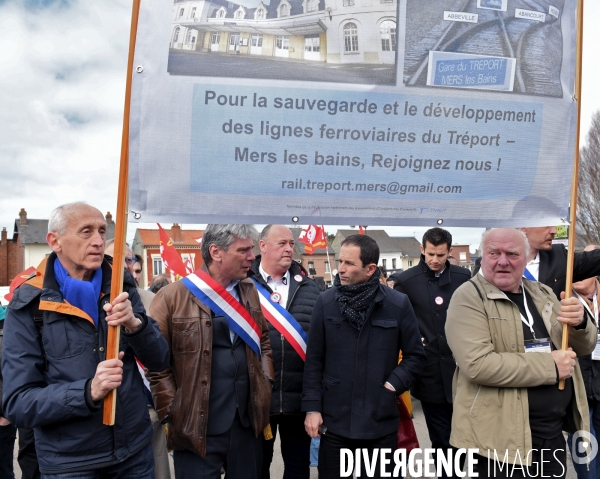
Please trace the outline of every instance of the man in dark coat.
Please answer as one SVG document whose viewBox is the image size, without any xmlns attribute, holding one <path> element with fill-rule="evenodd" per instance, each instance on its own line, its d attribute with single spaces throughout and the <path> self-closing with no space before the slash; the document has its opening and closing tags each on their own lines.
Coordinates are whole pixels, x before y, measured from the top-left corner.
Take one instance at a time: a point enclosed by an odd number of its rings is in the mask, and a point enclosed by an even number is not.
<svg viewBox="0 0 600 479">
<path fill-rule="evenodd" d="M 268 321 L 269 335 L 272 349 L 275 374 L 270 411 L 270 423 L 274 438 L 264 441 L 262 479 L 270 478 L 269 469 L 272 461 L 275 438 L 279 429 L 282 455 L 285 467 L 283 479 L 308 479 L 310 475 L 310 438 L 306 433 L 304 427 L 305 414 L 301 412 L 302 379 L 304 370 L 304 360 L 285 337 L 272 323 Z M 315 303 L 320 293 L 318 285 L 306 275 L 304 268 L 293 260 L 294 240 L 291 230 L 283 225 L 267 225 L 261 233 L 259 243 L 261 252 L 252 265 L 251 277 L 259 284 L 263 286 L 275 301 L 288 311 L 304 332 L 308 334 L 311 314 Z"/>
<path fill-rule="evenodd" d="M 322 434 L 319 455 L 319 477 L 328 479 L 340 477 L 340 450 L 366 448 L 371 454 L 374 449 L 396 449 L 399 420 L 396 398 L 410 388 L 420 374 L 425 358 L 417 323 L 413 310 L 406 296 L 379 283 L 380 272 L 377 266 L 379 251 L 377 243 L 367 235 L 353 235 L 343 240 L 339 256 L 338 274 L 334 281 L 334 287 L 321 294 L 313 309 L 305 368 L 302 409 L 307 412 L 305 427 L 311 438 Z M 376 477 L 380 477 L 381 470 L 378 459 L 375 465 Z M 398 365 L 399 351 L 404 355 L 402 361 Z"/>
<path fill-rule="evenodd" d="M 2 370 L 4 380 L 3 403 L 5 416 L 20 427 L 33 428 L 40 470 L 48 479 L 75 471 L 77 477 L 93 477 L 105 474 L 115 478 L 155 478 L 150 441 L 152 433 L 142 381 L 137 369 L 136 356 L 151 370 L 162 370 L 168 366 L 169 350 L 155 322 L 146 315 L 132 277 L 126 272 L 123 287 L 124 292 L 115 298 L 110 298 L 112 266 L 104 259 L 106 223 L 100 211 L 84 203 L 74 203 L 55 208 L 49 220 L 47 241 L 53 252 L 38 268 L 36 275 L 16 290 L 5 319 Z M 122 327 L 118 359 L 105 360 L 106 341 L 108 326 Z M 118 388 L 115 426 L 103 425 L 103 398 L 114 388 Z"/>
<path fill-rule="evenodd" d="M 429 230 L 424 234 L 421 249 L 421 259 L 419 264 L 398 275 L 394 288 L 408 296 L 416 315 L 427 358 L 423 371 L 411 388 L 411 394 L 421 401 L 433 449 L 446 449 L 450 447 L 450 438 L 452 414 L 452 382 L 455 369 L 455 363 L 450 349 L 446 341 L 445 328 L 447 309 L 452 295 L 457 288 L 470 279 L 470 270 L 449 264 L 448 257 L 452 250 L 452 236 L 448 231 L 437 227 Z"/>
<path fill-rule="evenodd" d="M 560 300 L 560 293 L 565 290 L 567 262 L 567 250 L 563 244 L 552 244 L 556 231 L 556 227 L 530 227 L 522 228 L 528 239 L 530 250 L 527 258 L 528 262 L 524 275 L 527 279 L 538 281 L 550 287 Z M 600 275 L 600 249 L 576 253 L 574 257 L 573 272 L 573 282 L 581 281 L 594 276 Z"/>
</svg>

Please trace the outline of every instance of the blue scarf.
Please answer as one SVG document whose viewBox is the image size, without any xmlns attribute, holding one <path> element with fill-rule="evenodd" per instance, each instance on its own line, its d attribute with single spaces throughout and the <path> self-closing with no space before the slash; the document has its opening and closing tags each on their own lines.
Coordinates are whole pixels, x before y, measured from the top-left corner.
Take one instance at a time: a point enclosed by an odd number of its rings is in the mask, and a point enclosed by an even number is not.
<svg viewBox="0 0 600 479">
<path fill-rule="evenodd" d="M 91 281 L 83 281 L 70 277 L 66 269 L 63 267 L 58 258 L 56 258 L 54 264 L 54 273 L 64 299 L 74 306 L 87 313 L 93 320 L 96 327 L 98 323 L 98 300 L 100 296 L 102 281 L 102 267 L 95 271 Z"/>
</svg>

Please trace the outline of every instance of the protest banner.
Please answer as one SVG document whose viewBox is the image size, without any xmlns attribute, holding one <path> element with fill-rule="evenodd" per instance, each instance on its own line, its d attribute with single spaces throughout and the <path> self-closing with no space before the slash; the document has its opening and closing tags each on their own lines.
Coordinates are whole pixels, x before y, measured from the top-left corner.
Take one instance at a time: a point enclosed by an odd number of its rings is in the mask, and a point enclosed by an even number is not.
<svg viewBox="0 0 600 479">
<path fill-rule="evenodd" d="M 562 224 L 566 222 L 577 125 L 577 103 L 574 99 L 576 66 L 576 0 L 430 0 L 255 0 L 223 1 L 211 0 L 142 2 L 137 39 L 131 103 L 130 166 L 130 208 L 138 221 L 284 223 L 314 224 L 309 216 L 320 216 L 319 224 L 429 225 L 442 219 L 444 226 L 505 226 Z"/>
</svg>

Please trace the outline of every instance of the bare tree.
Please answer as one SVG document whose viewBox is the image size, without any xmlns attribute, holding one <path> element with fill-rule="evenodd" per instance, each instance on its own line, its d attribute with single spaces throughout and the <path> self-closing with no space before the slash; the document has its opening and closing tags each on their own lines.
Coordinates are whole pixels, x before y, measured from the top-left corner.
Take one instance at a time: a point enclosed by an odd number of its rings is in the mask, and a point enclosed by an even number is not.
<svg viewBox="0 0 600 479">
<path fill-rule="evenodd" d="M 592 123 L 586 138 L 586 145 L 580 151 L 579 178 L 578 197 L 577 220 L 577 231 L 579 238 L 587 244 L 600 244 L 600 111 L 596 111 L 592 118 Z"/>
</svg>

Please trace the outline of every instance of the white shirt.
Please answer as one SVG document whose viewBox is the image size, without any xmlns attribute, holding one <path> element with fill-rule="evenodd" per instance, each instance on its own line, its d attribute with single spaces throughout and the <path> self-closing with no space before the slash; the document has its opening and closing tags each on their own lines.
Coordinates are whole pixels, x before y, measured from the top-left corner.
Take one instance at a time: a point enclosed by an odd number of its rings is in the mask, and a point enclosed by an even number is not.
<svg viewBox="0 0 600 479">
<path fill-rule="evenodd" d="M 539 273 L 540 259 L 539 250 L 535 258 L 529 262 L 527 264 L 526 268 L 531 274 L 535 279 L 537 282 L 539 279 Z"/>
<path fill-rule="evenodd" d="M 281 301 L 278 303 L 285 309 L 287 304 L 288 299 L 290 279 L 289 269 L 283 276 L 283 277 L 276 281 L 264 270 L 261 263 L 259 266 L 259 271 L 264 280 L 273 292 L 278 292 L 281 296 Z"/>
</svg>

